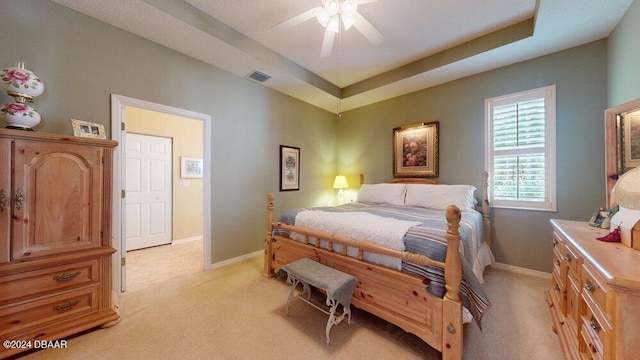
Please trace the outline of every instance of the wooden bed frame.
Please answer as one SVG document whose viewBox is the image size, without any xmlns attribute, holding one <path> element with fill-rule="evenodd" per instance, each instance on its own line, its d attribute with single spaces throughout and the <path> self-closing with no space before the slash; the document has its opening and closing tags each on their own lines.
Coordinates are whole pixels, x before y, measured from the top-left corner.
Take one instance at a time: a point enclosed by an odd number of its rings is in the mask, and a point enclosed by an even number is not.
<svg viewBox="0 0 640 360">
<path fill-rule="evenodd" d="M 422 254 L 398 251 L 385 248 L 373 243 L 329 233 L 273 222 L 274 195 L 269 192 L 267 205 L 268 213 L 263 275 L 270 278 L 283 266 L 293 261 L 306 257 L 354 276 L 359 280 L 351 302 L 356 307 L 375 315 L 419 337 L 442 354 L 442 359 L 462 359 L 463 349 L 462 305 L 459 293 L 462 276 L 461 259 L 459 248 L 460 237 L 458 228 L 461 217 L 460 209 L 453 205 L 449 206 L 446 211 L 447 227 L 446 238 L 448 243 L 446 257 L 444 263 L 433 260 Z M 395 257 L 420 265 L 434 266 L 444 269 L 446 286 L 445 296 L 441 298 L 429 294 L 425 289 L 428 279 L 364 261 L 363 252 L 370 252 Z M 484 239 L 489 244 L 490 227 L 489 206 L 487 198 L 488 174 L 483 172 L 483 197 L 479 210 L 483 212 L 484 224 Z M 290 230 L 305 236 L 305 243 L 272 234 L 275 228 Z M 391 181 L 397 183 L 423 183 L 436 184 L 434 180 L 403 178 Z M 330 242 L 327 250 L 308 242 L 310 236 Z M 346 252 L 347 246 L 358 249 L 358 258 L 348 257 Z M 343 252 L 334 252 L 332 244 L 342 244 Z"/>
</svg>

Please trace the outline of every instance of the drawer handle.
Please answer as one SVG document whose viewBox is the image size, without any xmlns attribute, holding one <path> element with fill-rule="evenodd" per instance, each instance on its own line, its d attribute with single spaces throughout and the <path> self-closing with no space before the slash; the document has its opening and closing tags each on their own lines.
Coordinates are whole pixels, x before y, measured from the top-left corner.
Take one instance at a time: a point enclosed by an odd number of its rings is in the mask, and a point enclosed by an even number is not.
<svg viewBox="0 0 640 360">
<path fill-rule="evenodd" d="M 593 293 L 595 290 L 596 289 L 594 285 L 587 279 L 585 282 L 584 289 L 588 291 Z"/>
<path fill-rule="evenodd" d="M 565 256 L 565 260 L 568 262 L 572 262 L 573 260 L 572 256 L 568 254 L 566 255 Z"/>
<path fill-rule="evenodd" d="M 558 239 L 554 238 L 553 239 L 553 244 L 555 247 L 558 243 Z"/>
<path fill-rule="evenodd" d="M 591 317 L 590 324 L 591 328 L 597 332 L 599 332 L 601 329 L 601 327 L 596 318 L 592 315 Z"/>
<path fill-rule="evenodd" d="M 556 263 L 559 267 L 561 265 L 561 261 L 559 260 L 557 260 Z"/>
<path fill-rule="evenodd" d="M 24 192 L 22 188 L 21 187 L 16 190 L 15 197 L 16 209 L 20 211 L 23 208 L 24 204 Z"/>
<path fill-rule="evenodd" d="M 7 202 L 6 194 L 4 189 L 0 189 L 0 212 L 4 212 Z"/>
<path fill-rule="evenodd" d="M 53 280 L 61 282 L 69 281 L 72 280 L 79 275 L 80 275 L 81 271 L 77 271 L 73 273 L 65 273 L 61 275 L 57 275 L 53 276 Z"/>
<path fill-rule="evenodd" d="M 80 301 L 78 298 L 77 300 L 65 302 L 65 303 L 61 305 L 57 305 L 53 307 L 54 310 L 64 312 L 62 311 L 67 311 L 71 309 L 81 302 Z"/>
<path fill-rule="evenodd" d="M 555 285 L 554 288 L 554 290 L 559 291 L 560 291 L 560 287 L 557 285 Z"/>
</svg>

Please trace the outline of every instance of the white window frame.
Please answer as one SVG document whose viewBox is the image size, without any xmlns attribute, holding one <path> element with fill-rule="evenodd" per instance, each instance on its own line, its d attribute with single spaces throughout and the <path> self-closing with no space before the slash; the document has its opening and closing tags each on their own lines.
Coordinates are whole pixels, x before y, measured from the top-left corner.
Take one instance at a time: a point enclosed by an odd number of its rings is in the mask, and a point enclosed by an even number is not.
<svg viewBox="0 0 640 360">
<path fill-rule="evenodd" d="M 491 98 L 485 100 L 485 167 L 489 174 L 489 199 L 491 207 L 557 212 L 556 191 L 556 90 L 555 85 L 549 86 L 507 95 Z M 545 144 L 544 148 L 545 158 L 545 201 L 537 201 L 496 200 L 492 191 L 493 185 L 493 168 L 494 156 L 493 133 L 493 111 L 494 107 L 508 104 L 516 103 L 541 97 L 545 97 Z"/>
</svg>

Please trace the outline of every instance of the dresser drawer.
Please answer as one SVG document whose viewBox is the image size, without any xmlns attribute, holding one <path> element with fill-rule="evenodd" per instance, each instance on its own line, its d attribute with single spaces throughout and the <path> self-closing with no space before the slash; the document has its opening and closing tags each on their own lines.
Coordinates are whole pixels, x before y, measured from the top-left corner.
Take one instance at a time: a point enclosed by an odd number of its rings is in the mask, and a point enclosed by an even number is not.
<svg viewBox="0 0 640 360">
<path fill-rule="evenodd" d="M 573 278 L 569 277 L 569 279 L 566 290 L 566 319 L 568 326 L 572 333 L 572 338 L 576 338 L 578 331 L 578 325 L 580 321 L 580 289 L 576 283 Z"/>
<path fill-rule="evenodd" d="M 569 275 L 575 277 L 573 278 L 579 281 L 580 279 L 580 273 L 582 262 L 582 258 L 578 256 L 578 253 L 574 249 L 569 246 L 565 246 L 565 251 L 564 260 L 568 263 L 569 271 Z"/>
<path fill-rule="evenodd" d="M 585 345 L 585 349 L 581 356 L 583 359 L 604 360 L 601 354 L 596 346 L 587 326 L 582 326 L 581 334 L 581 338 Z"/>
<path fill-rule="evenodd" d="M 552 275 L 552 289 L 549 293 L 553 302 L 560 312 L 563 316 L 566 312 L 566 292 L 564 287 L 559 281 L 556 274 L 554 272 Z"/>
<path fill-rule="evenodd" d="M 588 297 L 585 301 L 590 301 L 594 303 L 599 310 L 607 316 L 608 320 L 612 320 L 612 314 L 610 314 L 607 305 L 607 299 L 611 293 L 611 289 L 606 284 L 605 280 L 587 264 L 583 264 L 581 276 L 582 276 L 582 285 L 583 289 L 582 293 L 585 298 Z"/>
<path fill-rule="evenodd" d="M 35 326 L 42 326 L 52 322 L 61 321 L 73 317 L 81 317 L 98 311 L 99 303 L 99 289 L 97 285 L 93 287 L 66 293 L 49 297 L 33 302 L 29 302 L 14 306 L 0 307 L 0 338 L 7 338 L 2 335 L 19 332 Z"/>
<path fill-rule="evenodd" d="M 591 343 L 598 354 L 603 358 L 609 358 L 611 356 L 607 354 L 612 351 L 610 343 L 613 337 L 613 329 L 611 324 L 608 319 L 604 318 L 596 304 L 590 301 L 584 301 L 585 307 L 585 311 L 582 317 L 582 327 L 586 332 L 591 340 Z"/>
<path fill-rule="evenodd" d="M 68 290 L 88 285 L 99 283 L 99 259 L 90 260 L 20 273 L 8 275 L 0 278 L 0 306 L 9 304 L 16 301 L 59 291 Z"/>
</svg>

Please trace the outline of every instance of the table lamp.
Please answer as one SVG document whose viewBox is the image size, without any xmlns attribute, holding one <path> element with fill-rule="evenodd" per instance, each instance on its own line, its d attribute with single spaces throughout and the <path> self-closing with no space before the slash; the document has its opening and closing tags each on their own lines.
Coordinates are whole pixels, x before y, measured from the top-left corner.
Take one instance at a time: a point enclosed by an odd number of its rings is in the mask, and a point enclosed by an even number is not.
<svg viewBox="0 0 640 360">
<path fill-rule="evenodd" d="M 619 205 L 619 211 L 612 217 L 611 222 L 612 228 L 616 226 L 620 227 L 621 237 L 621 242 L 625 245 L 640 250 L 640 166 L 626 172 L 618 179 L 611 192 L 611 206 Z"/>
<path fill-rule="evenodd" d="M 346 177 L 342 175 L 339 175 L 335 177 L 335 178 L 333 186 L 334 189 L 339 189 L 338 194 L 338 202 L 339 204 L 343 204 L 344 200 L 344 194 L 343 189 L 345 189 L 349 187 Z"/>
<path fill-rule="evenodd" d="M 25 103 L 32 102 L 34 98 L 42 94 L 44 90 L 44 86 L 41 80 L 32 71 L 28 70 L 24 67 L 24 63 L 20 62 L 15 66 L 0 70 L 0 88 L 6 91 L 8 95 L 15 98 L 15 102 L 5 104 L 0 110 L 0 117 L 8 124 L 7 128 L 29 130 L 40 123 L 41 117 L 37 111 Z"/>
</svg>

